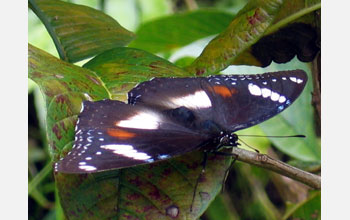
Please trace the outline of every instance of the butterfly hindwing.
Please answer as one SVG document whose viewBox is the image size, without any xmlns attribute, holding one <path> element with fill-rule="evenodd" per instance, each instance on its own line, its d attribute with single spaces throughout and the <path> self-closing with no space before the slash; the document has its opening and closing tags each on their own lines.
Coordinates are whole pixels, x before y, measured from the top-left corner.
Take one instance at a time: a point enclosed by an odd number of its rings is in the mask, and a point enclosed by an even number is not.
<svg viewBox="0 0 350 220">
<path fill-rule="evenodd" d="M 209 138 L 204 135 L 186 128 L 173 122 L 171 118 L 161 112 L 141 106 L 132 106 L 119 101 L 107 100 L 102 101 L 94 102 L 85 101 L 83 110 L 80 115 L 76 127 L 75 143 L 71 151 L 61 160 L 56 165 L 55 170 L 59 172 L 72 173 L 83 173 L 100 171 L 133 166 L 162 160 L 194 150 Z"/>
</svg>

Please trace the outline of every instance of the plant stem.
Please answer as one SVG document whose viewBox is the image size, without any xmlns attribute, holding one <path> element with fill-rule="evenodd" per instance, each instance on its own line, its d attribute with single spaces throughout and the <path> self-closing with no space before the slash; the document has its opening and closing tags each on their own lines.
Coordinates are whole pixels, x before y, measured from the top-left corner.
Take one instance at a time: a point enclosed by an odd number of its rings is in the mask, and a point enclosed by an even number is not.
<svg viewBox="0 0 350 220">
<path fill-rule="evenodd" d="M 321 8 L 321 3 L 316 3 L 318 4 L 313 5 L 310 7 L 305 8 L 287 17 L 272 25 L 266 31 L 264 35 L 268 35 L 276 31 L 282 27 L 283 26 L 305 15 Z"/>
<path fill-rule="evenodd" d="M 238 155 L 237 160 L 258 166 L 278 173 L 305 184 L 315 189 L 321 189 L 321 177 L 317 175 L 301 170 L 295 167 L 289 165 L 278 160 L 276 160 L 264 154 L 261 154 L 254 152 L 234 147 L 231 152 Z"/>
<path fill-rule="evenodd" d="M 32 193 L 35 188 L 36 190 L 37 185 L 41 183 L 44 178 L 52 171 L 52 166 L 50 162 L 49 162 L 29 183 L 28 186 L 28 194 L 30 194 Z"/>
</svg>

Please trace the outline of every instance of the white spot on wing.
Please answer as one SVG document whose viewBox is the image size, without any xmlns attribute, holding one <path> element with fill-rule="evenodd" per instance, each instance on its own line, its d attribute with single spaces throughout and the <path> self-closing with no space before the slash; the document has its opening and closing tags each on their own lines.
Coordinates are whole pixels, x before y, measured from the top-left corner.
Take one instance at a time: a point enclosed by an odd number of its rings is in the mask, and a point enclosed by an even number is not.
<svg viewBox="0 0 350 220">
<path fill-rule="evenodd" d="M 94 101 L 93 100 L 89 94 L 88 93 L 84 93 L 85 98 L 90 101 Z"/>
<path fill-rule="evenodd" d="M 280 96 L 279 100 L 277 100 L 281 103 L 284 103 L 286 101 L 286 97 L 284 96 Z"/>
<path fill-rule="evenodd" d="M 131 128 L 146 129 L 156 129 L 158 128 L 161 121 L 161 119 L 157 114 L 150 112 L 138 112 L 138 113 L 132 116 L 125 120 L 122 120 L 116 123 L 116 126 Z"/>
<path fill-rule="evenodd" d="M 151 158 L 152 157 L 147 154 L 142 152 L 138 152 L 138 151 L 134 149 L 132 145 L 120 144 L 110 144 L 108 145 L 104 145 L 100 146 L 101 148 L 114 151 L 113 152 L 113 153 L 121 155 L 138 160 L 146 160 Z"/>
<path fill-rule="evenodd" d="M 255 85 L 251 83 L 249 83 L 248 86 L 249 92 L 253 95 L 257 96 L 261 96 L 262 94 L 262 92 L 259 86 Z"/>
<path fill-rule="evenodd" d="M 271 90 L 267 88 L 263 88 L 262 90 L 261 88 L 263 98 L 266 98 L 270 96 L 271 94 Z"/>
<path fill-rule="evenodd" d="M 295 77 L 289 77 L 289 78 L 291 81 L 296 83 L 299 84 L 303 82 L 303 80 Z"/>
<path fill-rule="evenodd" d="M 274 101 L 278 101 L 280 97 L 280 95 L 278 93 L 274 92 L 272 92 L 271 96 L 271 100 Z"/>
<path fill-rule="evenodd" d="M 201 90 L 199 91 L 197 91 L 193 94 L 192 94 L 185 96 L 173 98 L 170 101 L 172 102 L 168 104 L 170 105 L 174 104 L 173 108 L 174 107 L 183 106 L 191 109 L 198 108 L 208 108 L 212 106 L 211 102 L 208 96 L 205 91 Z"/>
<path fill-rule="evenodd" d="M 87 171 L 91 171 L 96 170 L 96 167 L 88 165 L 80 165 L 79 168 L 84 170 Z"/>
<path fill-rule="evenodd" d="M 159 159 L 166 159 L 170 157 L 170 155 L 164 154 L 163 155 L 159 155 L 158 158 Z"/>
<path fill-rule="evenodd" d="M 81 113 L 82 113 L 84 109 L 84 102 L 81 106 L 80 114 Z"/>
</svg>

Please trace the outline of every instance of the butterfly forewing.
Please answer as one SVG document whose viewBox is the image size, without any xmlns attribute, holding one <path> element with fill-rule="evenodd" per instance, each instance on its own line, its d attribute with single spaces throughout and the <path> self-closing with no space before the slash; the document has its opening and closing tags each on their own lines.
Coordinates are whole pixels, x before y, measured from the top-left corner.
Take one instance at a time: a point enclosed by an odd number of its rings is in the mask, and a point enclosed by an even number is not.
<svg viewBox="0 0 350 220">
<path fill-rule="evenodd" d="M 254 75 L 234 75 L 226 76 L 222 75 L 206 77 L 190 78 L 155 78 L 154 80 L 142 83 L 138 86 L 129 92 L 129 103 L 135 105 L 140 105 L 155 106 L 163 108 L 172 108 L 179 107 L 184 103 L 189 103 L 187 106 L 202 118 L 212 120 L 220 125 L 227 130 L 234 131 L 248 127 L 257 124 L 270 118 L 282 111 L 292 103 L 301 93 L 307 81 L 307 77 L 304 71 L 300 70 L 294 70 L 292 71 L 283 71 L 279 72 Z M 185 88 L 191 88 L 185 91 L 183 92 Z"/>
<path fill-rule="evenodd" d="M 304 71 L 286 71 L 284 72 L 267 73 L 259 75 L 238 75 L 217 77 L 213 76 L 208 78 L 209 85 L 203 86 L 213 101 L 213 111 L 215 111 L 215 120 L 228 130 L 234 131 L 252 126 L 262 122 L 276 115 L 285 109 L 294 102 L 296 98 L 300 95 L 307 81 L 307 77 Z"/>
</svg>

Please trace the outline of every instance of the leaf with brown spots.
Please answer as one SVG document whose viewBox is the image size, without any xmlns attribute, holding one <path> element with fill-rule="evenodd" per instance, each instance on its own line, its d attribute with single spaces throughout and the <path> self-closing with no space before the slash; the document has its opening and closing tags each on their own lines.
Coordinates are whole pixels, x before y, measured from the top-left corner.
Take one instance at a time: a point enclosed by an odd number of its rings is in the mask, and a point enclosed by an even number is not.
<svg viewBox="0 0 350 220">
<path fill-rule="evenodd" d="M 195 183 L 202 169 L 203 152 L 197 151 L 182 156 L 161 162 L 124 169 L 91 174 L 75 175 L 64 174 L 60 173 L 56 174 L 56 179 L 61 200 L 61 204 L 66 214 L 69 219 L 103 219 L 107 218 L 124 219 L 197 219 L 206 209 L 210 203 L 220 191 L 222 182 L 225 174 L 225 170 L 230 166 L 231 159 L 226 157 L 213 155 L 209 156 L 206 171 L 198 186 L 192 213 L 190 207 Z"/>
<path fill-rule="evenodd" d="M 189 73 L 167 61 L 159 57 L 138 49 L 128 48 L 115 48 L 99 55 L 84 65 L 84 67 L 95 72 L 100 76 L 101 80 L 105 82 L 105 85 L 111 93 L 112 99 L 125 100 L 127 98 L 126 94 L 138 83 L 148 80 L 153 77 L 182 77 L 191 76 Z"/>
<path fill-rule="evenodd" d="M 304 0 L 293 1 L 287 0 L 269 0 L 265 1 L 251 0 L 235 17 L 225 31 L 222 32 L 209 43 L 204 49 L 201 55 L 190 65 L 186 68 L 188 71 L 197 75 L 207 75 L 218 72 L 226 68 L 230 65 L 247 65 L 266 66 L 273 60 L 278 61 L 279 49 L 285 45 L 281 43 L 287 37 L 287 33 L 297 35 L 304 31 L 296 30 L 283 32 L 282 36 L 278 35 L 279 45 L 274 45 L 277 41 L 273 36 L 270 40 L 275 47 L 266 47 L 266 39 L 261 45 L 259 40 L 266 35 L 274 33 L 291 22 L 300 22 L 309 24 L 317 19 L 310 20 L 314 11 L 320 8 L 319 0 L 311 2 Z M 300 35 L 297 39 L 290 38 L 292 43 L 287 42 L 291 47 L 295 44 L 300 47 L 300 51 L 296 51 L 293 55 L 298 54 L 299 58 L 305 56 L 309 57 L 305 61 L 312 59 L 319 49 L 310 44 L 317 44 L 317 37 L 314 37 L 314 30 L 310 30 L 305 36 Z M 275 56 L 270 55 L 266 61 L 265 54 L 268 54 L 273 48 Z M 290 56 L 283 57 L 281 61 L 285 62 L 290 60 Z M 300 29 L 305 31 L 305 28 Z"/>
<path fill-rule="evenodd" d="M 47 113 L 47 128 L 49 145 L 51 155 L 58 160 L 58 156 L 65 145 L 74 140 L 74 128 L 77 117 L 80 111 L 82 100 L 99 100 L 110 97 L 109 92 L 102 86 L 102 82 L 95 73 L 86 69 L 70 64 L 58 59 L 43 51 L 29 44 L 28 52 L 29 77 L 38 84 L 45 98 Z"/>
</svg>

